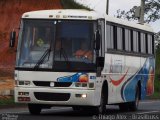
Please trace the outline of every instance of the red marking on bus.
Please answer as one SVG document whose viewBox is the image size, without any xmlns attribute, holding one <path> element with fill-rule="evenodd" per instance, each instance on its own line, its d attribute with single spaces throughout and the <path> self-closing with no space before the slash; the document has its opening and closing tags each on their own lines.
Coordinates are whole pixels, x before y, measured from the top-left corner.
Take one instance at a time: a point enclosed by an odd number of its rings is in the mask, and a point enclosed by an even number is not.
<svg viewBox="0 0 160 120">
<path fill-rule="evenodd" d="M 128 69 L 125 74 L 125 75 L 120 78 L 119 80 L 115 80 L 110 77 L 111 83 L 115 86 L 116 86 L 120 85 L 125 78 L 127 74 L 129 69 Z"/>
</svg>

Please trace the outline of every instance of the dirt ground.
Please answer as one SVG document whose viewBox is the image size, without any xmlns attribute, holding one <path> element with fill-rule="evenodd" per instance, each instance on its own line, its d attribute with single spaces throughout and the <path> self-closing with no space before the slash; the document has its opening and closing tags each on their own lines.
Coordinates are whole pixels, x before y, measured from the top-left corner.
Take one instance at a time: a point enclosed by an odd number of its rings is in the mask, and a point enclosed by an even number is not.
<svg viewBox="0 0 160 120">
<path fill-rule="evenodd" d="M 0 77 L 0 93 L 3 91 L 8 90 L 13 90 L 14 88 L 14 82 L 13 78 L 7 77 Z M 5 96 L 0 94 L 0 99 L 0 100 L 4 99 L 2 100 L 6 100 L 11 98 L 11 96 L 6 96 L 5 94 Z"/>
<path fill-rule="evenodd" d="M 0 77 L 0 90 L 4 90 L 7 89 L 12 90 L 14 87 L 14 82 L 13 78 L 7 77 Z"/>
</svg>

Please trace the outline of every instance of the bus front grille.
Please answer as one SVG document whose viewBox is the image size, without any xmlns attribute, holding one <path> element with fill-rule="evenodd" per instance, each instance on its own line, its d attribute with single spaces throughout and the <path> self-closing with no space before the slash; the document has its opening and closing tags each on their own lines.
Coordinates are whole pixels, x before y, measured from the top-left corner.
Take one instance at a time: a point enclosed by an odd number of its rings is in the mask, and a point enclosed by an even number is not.
<svg viewBox="0 0 160 120">
<path fill-rule="evenodd" d="M 50 101 L 68 101 L 70 97 L 70 93 L 55 93 L 41 92 L 34 92 L 34 94 L 37 100 Z"/>
<path fill-rule="evenodd" d="M 48 81 L 33 81 L 33 82 L 35 86 L 44 87 L 50 87 L 50 83 L 52 82 Z M 72 82 L 54 82 L 54 87 L 70 87 L 72 84 Z"/>
</svg>

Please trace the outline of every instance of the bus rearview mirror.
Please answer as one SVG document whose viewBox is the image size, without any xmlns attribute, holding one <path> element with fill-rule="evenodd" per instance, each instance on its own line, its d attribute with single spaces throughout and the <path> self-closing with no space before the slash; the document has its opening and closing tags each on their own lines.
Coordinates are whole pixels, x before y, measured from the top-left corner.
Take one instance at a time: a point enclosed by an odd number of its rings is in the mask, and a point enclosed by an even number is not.
<svg viewBox="0 0 160 120">
<path fill-rule="evenodd" d="M 14 31 L 13 30 L 10 34 L 10 38 L 9 47 L 14 47 L 15 45 L 16 36 L 16 32 Z"/>
<path fill-rule="evenodd" d="M 100 49 L 100 35 L 99 30 L 97 30 L 96 35 L 96 40 L 95 38 L 96 44 L 95 46 L 97 51 L 98 50 Z"/>
</svg>

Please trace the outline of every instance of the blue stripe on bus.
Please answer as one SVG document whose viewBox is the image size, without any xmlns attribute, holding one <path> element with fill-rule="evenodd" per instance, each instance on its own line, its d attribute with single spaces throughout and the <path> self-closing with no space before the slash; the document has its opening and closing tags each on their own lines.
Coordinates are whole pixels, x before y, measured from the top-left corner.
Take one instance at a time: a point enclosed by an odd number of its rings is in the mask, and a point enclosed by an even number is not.
<svg viewBox="0 0 160 120">
<path fill-rule="evenodd" d="M 147 84 L 147 82 L 149 79 L 149 72 L 152 67 L 154 70 L 154 58 L 148 58 L 143 66 L 140 70 L 140 71 L 135 74 L 135 75 L 131 77 L 126 81 L 122 87 L 121 92 L 122 99 L 126 102 L 132 101 L 136 99 L 135 98 L 136 86 L 139 80 L 141 80 L 141 99 L 144 99 L 147 94 L 146 88 Z M 144 74 L 146 75 L 143 75 Z"/>
</svg>

